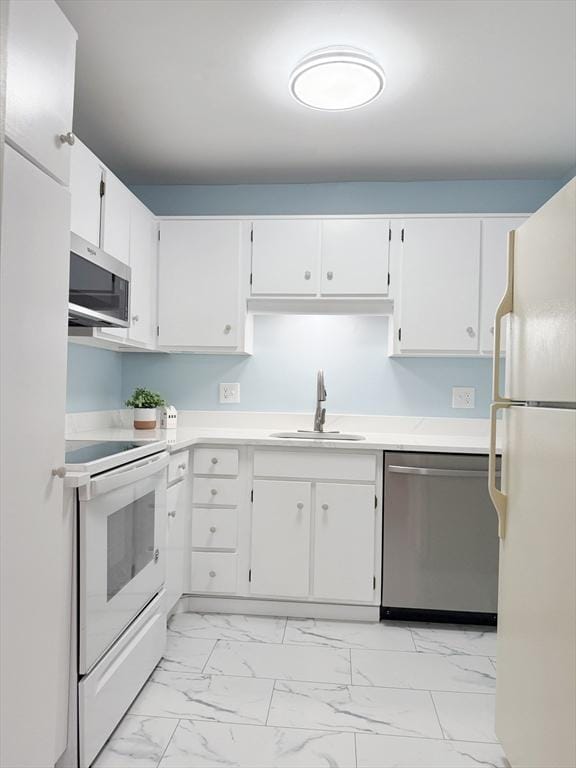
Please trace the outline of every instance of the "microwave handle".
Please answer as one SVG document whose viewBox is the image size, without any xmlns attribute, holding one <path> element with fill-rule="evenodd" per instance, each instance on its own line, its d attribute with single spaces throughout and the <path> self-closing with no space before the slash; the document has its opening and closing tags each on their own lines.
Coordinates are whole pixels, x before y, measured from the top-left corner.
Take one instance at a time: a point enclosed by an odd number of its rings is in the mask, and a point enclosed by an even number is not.
<svg viewBox="0 0 576 768">
<path fill-rule="evenodd" d="M 103 474 L 99 477 L 91 480 L 89 484 L 79 490 L 81 500 L 87 500 L 129 484 L 135 483 L 159 472 L 167 466 L 169 458 L 167 451 L 155 455 Z"/>
</svg>

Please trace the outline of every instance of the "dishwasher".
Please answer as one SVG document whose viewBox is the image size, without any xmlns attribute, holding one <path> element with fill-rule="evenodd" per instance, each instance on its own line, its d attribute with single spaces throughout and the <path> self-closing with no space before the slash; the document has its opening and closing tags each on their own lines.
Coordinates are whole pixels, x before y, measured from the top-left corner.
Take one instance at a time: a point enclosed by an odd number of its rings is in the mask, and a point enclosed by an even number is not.
<svg viewBox="0 0 576 768">
<path fill-rule="evenodd" d="M 382 618 L 495 624 L 497 612 L 499 540 L 496 513 L 489 498 L 487 481 L 488 461 L 487 456 L 447 454 L 385 453 L 383 533 Z"/>
</svg>

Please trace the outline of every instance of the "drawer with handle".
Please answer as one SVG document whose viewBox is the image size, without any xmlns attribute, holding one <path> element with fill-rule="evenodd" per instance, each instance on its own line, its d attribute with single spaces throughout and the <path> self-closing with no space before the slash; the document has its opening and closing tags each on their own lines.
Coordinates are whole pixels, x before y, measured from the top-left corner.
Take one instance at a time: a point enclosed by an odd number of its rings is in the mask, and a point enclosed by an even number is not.
<svg viewBox="0 0 576 768">
<path fill-rule="evenodd" d="M 189 460 L 189 451 L 182 451 L 171 456 L 168 466 L 168 482 L 169 484 L 185 476 L 188 472 Z"/>
<path fill-rule="evenodd" d="M 229 475 L 234 476 L 238 474 L 239 454 L 237 449 L 225 449 L 199 448 L 194 450 L 193 465 L 193 470 L 195 474 L 208 475 Z"/>
<path fill-rule="evenodd" d="M 191 556 L 191 565 L 190 588 L 191 592 L 212 593 L 236 593 L 237 554 L 227 553 L 193 552 Z"/>
<path fill-rule="evenodd" d="M 194 508 L 192 515 L 192 547 L 203 549 L 235 549 L 237 541 L 238 518 L 236 509 L 222 509 Z"/>
<path fill-rule="evenodd" d="M 193 485 L 193 503 L 197 505 L 208 506 L 237 506 L 240 502 L 240 483 L 238 479 L 207 478 L 201 477 L 195 477 Z"/>
</svg>

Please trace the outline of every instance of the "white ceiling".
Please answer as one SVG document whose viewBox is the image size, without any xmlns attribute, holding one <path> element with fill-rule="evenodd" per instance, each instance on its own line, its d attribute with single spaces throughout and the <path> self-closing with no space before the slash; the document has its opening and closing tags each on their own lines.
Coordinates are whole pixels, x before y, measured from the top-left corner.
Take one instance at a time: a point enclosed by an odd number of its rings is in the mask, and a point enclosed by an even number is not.
<svg viewBox="0 0 576 768">
<path fill-rule="evenodd" d="M 562 176 L 576 161 L 576 3 L 572 0 L 57 0 L 79 33 L 75 131 L 97 154 L 129 183 L 232 183 L 426 179 L 545 178 Z M 370 51 L 382 63 L 389 82 L 382 98 L 364 108 L 351 112 L 326 113 L 310 110 L 295 102 L 288 92 L 287 79 L 296 62 L 311 50 L 341 43 Z"/>
</svg>

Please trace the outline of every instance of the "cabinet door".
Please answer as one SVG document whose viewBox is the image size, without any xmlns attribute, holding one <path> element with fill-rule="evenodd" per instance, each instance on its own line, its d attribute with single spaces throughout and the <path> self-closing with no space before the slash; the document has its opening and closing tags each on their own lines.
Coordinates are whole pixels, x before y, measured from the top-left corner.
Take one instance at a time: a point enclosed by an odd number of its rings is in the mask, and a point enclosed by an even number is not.
<svg viewBox="0 0 576 768">
<path fill-rule="evenodd" d="M 161 223 L 159 261 L 159 345 L 171 347 L 235 347 L 238 343 L 239 293 L 241 238 L 241 223 L 233 221 L 167 221 Z"/>
<path fill-rule="evenodd" d="M 404 222 L 404 237 L 402 257 L 400 343 L 401 352 L 473 352 L 478 350 L 480 257 L 480 220 L 466 219 L 415 219 Z"/>
<path fill-rule="evenodd" d="M 482 221 L 481 281 L 480 324 L 480 350 L 485 353 L 493 353 L 494 319 L 497 307 L 505 291 L 507 276 L 507 248 L 508 232 L 520 226 L 527 219 L 524 217 L 500 219 L 487 219 Z"/>
<path fill-rule="evenodd" d="M 77 35 L 64 14 L 53 0 L 27 0 L 27 2 L 10 2 L 7 35 L 6 108 L 6 137 L 9 142 L 60 182 L 68 186 L 70 173 L 70 144 L 60 142 L 60 136 L 72 131 L 76 39 Z"/>
<path fill-rule="evenodd" d="M 131 317 L 128 337 L 130 341 L 150 346 L 154 344 L 156 339 L 157 277 L 157 231 L 155 217 L 139 200 L 133 198 L 131 202 L 130 229 L 131 302 Z"/>
<path fill-rule="evenodd" d="M 101 200 L 101 183 L 103 175 L 103 166 L 95 155 L 77 138 L 72 149 L 70 181 L 71 203 L 71 231 L 95 245 L 100 246 Z"/>
<path fill-rule="evenodd" d="M 320 222 L 316 220 L 267 220 L 253 222 L 252 241 L 252 295 L 315 295 L 318 291 L 318 278 L 320 258 Z"/>
<path fill-rule="evenodd" d="M 70 621 L 70 582 L 71 522 L 63 502 L 63 481 L 51 473 L 64 462 L 64 419 L 65 415 L 70 202 L 68 189 L 49 177 L 9 146 L 5 148 L 2 211 L 2 271 L 0 283 L 0 369 L 2 384 L 0 395 L 1 518 L 0 523 L 0 625 L 2 629 L 0 707 L 0 765 L 5 766 L 52 766 L 66 746 Z M 30 729 L 30 704 L 33 700 L 43 714 L 35 722 L 32 739 Z M 41 438 L 30 440 L 30 433 L 41 424 Z M 30 596 L 41 592 L 41 597 L 30 610 Z"/>
<path fill-rule="evenodd" d="M 102 215 L 102 248 L 110 255 L 126 264 L 130 264 L 130 212 L 132 200 L 132 194 L 118 178 L 106 169 L 105 176 L 105 193 L 103 198 Z"/>
<path fill-rule="evenodd" d="M 132 200 L 132 194 L 115 175 L 106 169 L 104 173 L 105 191 L 102 204 L 101 235 L 101 248 L 115 258 L 126 264 L 130 265 L 130 212 Z M 97 328 L 94 332 L 95 337 L 109 339 L 119 342 L 125 342 L 128 338 L 128 328 Z"/>
<path fill-rule="evenodd" d="M 388 220 L 361 220 L 342 219 L 322 221 L 321 291 L 323 295 L 372 295 L 385 296 L 388 292 L 390 226 Z"/>
<path fill-rule="evenodd" d="M 181 596 L 184 590 L 184 570 L 185 556 L 186 524 L 185 517 L 186 513 L 185 502 L 184 482 L 179 482 L 167 489 L 167 513 L 168 517 L 166 531 L 166 577 L 165 582 L 167 606 L 169 612 Z"/>
<path fill-rule="evenodd" d="M 254 491 L 252 515 L 251 566 L 251 595 L 279 596 L 296 598 L 309 596 L 310 526 L 311 484 L 306 482 L 289 482 L 256 480 L 254 484 Z"/>
<path fill-rule="evenodd" d="M 375 486 L 328 483 L 318 483 L 316 490 L 315 527 L 313 566 L 313 592 L 315 597 L 353 602 L 374 602 L 375 554 Z"/>
</svg>

